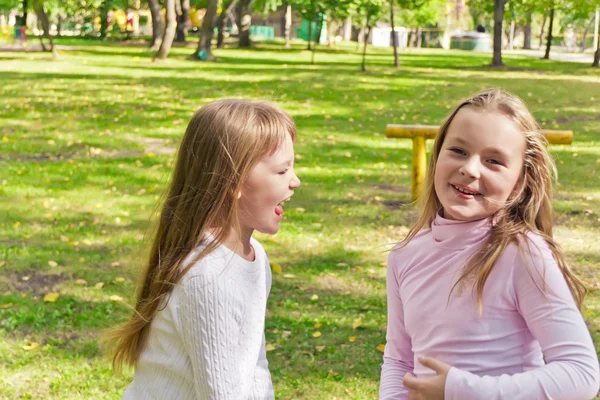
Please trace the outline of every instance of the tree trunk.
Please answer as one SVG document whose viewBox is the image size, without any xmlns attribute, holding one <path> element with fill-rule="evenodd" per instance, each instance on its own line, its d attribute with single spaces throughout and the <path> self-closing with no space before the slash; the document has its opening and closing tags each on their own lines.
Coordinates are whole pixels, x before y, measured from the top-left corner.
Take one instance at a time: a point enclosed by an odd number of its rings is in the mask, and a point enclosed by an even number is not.
<svg viewBox="0 0 600 400">
<path fill-rule="evenodd" d="M 291 5 L 288 4 L 286 8 L 285 19 L 285 26 L 284 30 L 285 40 L 285 48 L 290 48 L 291 46 L 291 37 L 292 15 L 292 9 Z"/>
<path fill-rule="evenodd" d="M 179 4 L 177 16 L 177 20 L 176 37 L 175 41 L 181 43 L 185 43 L 188 29 L 188 23 L 190 8 L 190 0 L 176 0 L 176 3 Z"/>
<path fill-rule="evenodd" d="M 319 12 L 317 19 L 317 24 L 316 39 L 313 45 L 312 55 L 311 60 L 311 64 L 314 64 L 314 60 L 317 47 L 317 46 L 320 41 L 320 37 L 322 32 L 323 18 L 323 14 Z"/>
<path fill-rule="evenodd" d="M 513 20 L 512 19 L 509 27 L 509 31 L 508 34 L 509 38 L 508 49 L 512 51 L 514 46 L 514 42 L 515 28 L 515 21 Z"/>
<path fill-rule="evenodd" d="M 416 45 L 417 48 L 421 48 L 422 44 L 422 31 L 420 26 L 418 26 L 416 32 L 417 37 L 416 40 L 417 40 Z"/>
<path fill-rule="evenodd" d="M 502 55 L 502 33 L 503 29 L 502 27 L 506 0 L 495 0 L 494 25 L 493 51 L 493 55 L 492 66 L 503 66 Z"/>
<path fill-rule="evenodd" d="M 600 40 L 598 40 L 597 48 L 595 52 L 594 59 L 592 65 L 592 67 L 594 67 L 598 68 L 600 64 Z"/>
<path fill-rule="evenodd" d="M 224 48 L 224 35 L 225 21 L 228 15 L 230 14 L 237 3 L 237 0 L 230 0 L 230 1 L 226 8 L 224 3 L 221 13 L 218 18 L 217 23 L 218 32 L 217 39 L 217 48 Z"/>
<path fill-rule="evenodd" d="M 395 1 L 394 0 L 390 0 L 390 11 L 391 29 L 391 33 L 392 37 L 391 38 L 393 47 L 394 59 L 394 65 L 397 69 L 399 66 L 399 62 L 397 48 L 398 45 L 397 40 L 395 29 L 394 16 L 394 5 Z"/>
<path fill-rule="evenodd" d="M 580 47 L 580 51 L 581 53 L 585 52 L 585 47 L 587 36 L 588 33 L 592 25 L 592 23 L 594 23 L 595 16 L 590 19 L 590 20 L 583 33 L 583 35 Z"/>
<path fill-rule="evenodd" d="M 343 33 L 342 38 L 343 36 L 343 41 L 347 41 L 346 42 L 351 40 L 352 32 L 352 21 L 350 16 L 349 15 L 344 22 L 343 27 Z"/>
<path fill-rule="evenodd" d="M 366 35 L 364 41 L 363 53 L 361 69 L 362 72 L 366 72 L 366 57 L 367 47 L 369 39 L 371 32 L 371 26 L 367 24 Z M 367 19 L 368 21 L 368 16 Z"/>
<path fill-rule="evenodd" d="M 53 39 L 50 33 L 50 24 L 48 16 L 42 4 L 40 4 L 39 0 L 33 0 L 33 4 L 37 17 L 41 22 L 43 28 L 44 36 L 49 39 L 50 45 L 50 49 L 49 49 L 52 53 L 54 59 L 58 58 L 58 54 L 54 45 Z M 41 46 L 46 50 L 44 45 Z"/>
<path fill-rule="evenodd" d="M 544 15 L 544 18 L 542 23 L 540 32 L 538 49 L 540 49 L 541 48 L 543 44 L 543 40 L 545 31 L 545 27 L 547 20 L 547 15 Z"/>
<path fill-rule="evenodd" d="M 101 7 L 101 19 L 100 38 L 105 40 L 107 31 L 108 25 L 108 13 L 110 6 L 110 0 L 104 0 Z"/>
<path fill-rule="evenodd" d="M 23 0 L 22 4 L 23 10 L 23 15 L 21 21 L 21 26 L 25 26 L 27 25 L 28 7 L 28 0 Z"/>
<path fill-rule="evenodd" d="M 238 46 L 241 48 L 246 48 L 251 47 L 250 32 L 251 25 L 252 19 L 250 12 L 250 5 L 252 0 L 240 0 L 238 6 L 237 18 L 237 22 L 239 34 L 239 42 Z"/>
<path fill-rule="evenodd" d="M 194 55 L 196 59 L 207 60 L 214 60 L 214 56 L 212 54 L 212 38 L 214 34 L 214 22 L 218 4 L 218 0 L 209 0 L 206 13 L 203 20 L 200 37 L 196 51 Z"/>
<path fill-rule="evenodd" d="M 152 40 L 150 46 L 151 50 L 158 50 L 162 42 L 162 38 L 164 34 L 165 24 L 162 14 L 160 5 L 158 0 L 148 0 L 148 3 L 151 15 L 152 25 Z"/>
<path fill-rule="evenodd" d="M 61 37 L 62 27 L 62 15 L 60 12 L 57 17 L 57 37 Z"/>
<path fill-rule="evenodd" d="M 165 0 L 165 10 L 166 8 L 165 20 L 166 24 L 161 44 L 159 49 L 157 53 L 154 58 L 154 61 L 163 60 L 167 58 L 175 35 L 176 25 L 175 0 Z"/>
<path fill-rule="evenodd" d="M 312 20 L 310 21 L 308 21 L 308 39 L 307 50 L 311 50 L 312 31 Z"/>
<path fill-rule="evenodd" d="M 411 27 L 411 31 L 410 38 L 409 47 L 413 48 L 416 47 L 416 40 L 417 36 L 416 33 L 416 29 L 415 27 Z"/>
<path fill-rule="evenodd" d="M 335 33 L 337 26 L 336 27 L 337 24 L 335 20 L 332 19 L 334 18 L 329 17 L 327 21 L 328 24 L 327 29 L 328 43 L 328 47 L 331 48 L 335 47 L 335 37 Z"/>
<path fill-rule="evenodd" d="M 524 43 L 523 48 L 526 49 L 531 49 L 531 43 L 532 35 L 531 22 L 527 22 L 524 26 L 523 32 L 524 36 Z"/>
<path fill-rule="evenodd" d="M 549 23 L 549 30 L 547 38 L 547 42 L 545 54 L 543 58 L 545 59 L 549 59 L 550 52 L 552 40 L 553 39 L 552 35 L 553 27 L 554 13 L 555 11 L 553 7 L 550 12 Z"/>
</svg>

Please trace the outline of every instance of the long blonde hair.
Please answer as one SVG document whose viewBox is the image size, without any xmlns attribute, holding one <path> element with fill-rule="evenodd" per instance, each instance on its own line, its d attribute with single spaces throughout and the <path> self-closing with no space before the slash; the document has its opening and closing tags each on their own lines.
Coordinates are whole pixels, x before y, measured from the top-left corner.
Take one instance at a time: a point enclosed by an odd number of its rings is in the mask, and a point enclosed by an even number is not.
<svg viewBox="0 0 600 400">
<path fill-rule="evenodd" d="M 134 313 L 127 322 L 108 331 L 103 339 L 113 356 L 113 369 L 119 373 L 123 364 L 135 366 L 147 338 L 150 324 L 160 307 L 164 307 L 172 289 L 194 263 L 211 252 L 223 242 L 232 229 L 238 229 L 238 193 L 249 172 L 262 158 L 275 151 L 288 135 L 295 141 L 296 128 L 292 119 L 283 111 L 269 103 L 240 100 L 220 100 L 207 104 L 195 113 L 188 125 L 179 149 L 170 185 L 165 194 L 160 216 L 138 295 Z M 219 228 L 214 232 L 214 237 L 190 263 L 183 265 L 184 260 L 195 249 L 201 245 L 209 228 Z"/>
<path fill-rule="evenodd" d="M 570 269 L 566 262 L 563 251 L 553 238 L 552 193 L 552 184 L 557 175 L 556 168 L 547 150 L 548 143 L 525 103 L 518 97 L 500 89 L 490 89 L 478 93 L 464 100 L 445 120 L 439 130 L 434 143 L 428 170 L 425 190 L 420 199 L 420 212 L 418 220 L 401 243 L 400 247 L 408 244 L 423 227 L 430 227 L 442 205 L 435 191 L 434 178 L 438 157 L 450 125 L 457 114 L 462 108 L 469 107 L 474 109 L 498 112 L 513 120 L 521 129 L 526 139 L 526 146 L 522 178 L 515 189 L 515 194 L 504 207 L 496 213 L 489 237 L 480 250 L 467 260 L 451 292 L 460 284 L 472 281 L 479 311 L 482 312 L 482 299 L 484 286 L 497 260 L 510 243 L 525 243 L 528 247 L 531 242 L 527 235 L 528 231 L 540 235 L 548 245 L 567 283 L 576 303 L 580 307 L 587 292 L 585 286 Z"/>
</svg>

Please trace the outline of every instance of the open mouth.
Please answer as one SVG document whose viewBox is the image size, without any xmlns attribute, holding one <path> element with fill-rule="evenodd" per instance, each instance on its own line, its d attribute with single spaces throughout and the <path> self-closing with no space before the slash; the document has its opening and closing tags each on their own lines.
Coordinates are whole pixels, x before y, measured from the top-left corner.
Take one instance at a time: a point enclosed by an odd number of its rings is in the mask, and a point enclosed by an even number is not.
<svg viewBox="0 0 600 400">
<path fill-rule="evenodd" d="M 274 211 L 277 216 L 282 216 L 284 212 L 283 205 L 286 202 L 290 200 L 291 196 L 281 202 L 275 207 Z"/>
<path fill-rule="evenodd" d="M 451 184 L 452 187 L 459 192 L 463 194 L 472 196 L 481 195 L 481 193 L 470 190 L 464 187 L 453 185 L 455 184 Z"/>
</svg>

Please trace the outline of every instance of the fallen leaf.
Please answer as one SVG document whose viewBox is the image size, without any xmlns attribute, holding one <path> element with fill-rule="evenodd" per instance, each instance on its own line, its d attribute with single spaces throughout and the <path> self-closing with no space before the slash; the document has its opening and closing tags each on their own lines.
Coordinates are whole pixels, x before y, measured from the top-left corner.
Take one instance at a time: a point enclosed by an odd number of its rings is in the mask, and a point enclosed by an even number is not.
<svg viewBox="0 0 600 400">
<path fill-rule="evenodd" d="M 314 333 L 313 331 L 312 337 L 317 338 L 319 338 L 321 336 L 321 332 L 319 331 L 315 331 Z"/>
<path fill-rule="evenodd" d="M 44 302 L 49 302 L 54 303 L 60 296 L 60 294 L 55 292 L 51 292 L 51 293 L 46 294 L 43 299 Z"/>
<path fill-rule="evenodd" d="M 48 265 L 51 267 L 57 267 L 58 265 L 58 263 L 54 261 L 50 260 L 49 262 L 48 260 Z"/>
<path fill-rule="evenodd" d="M 380 344 L 378 345 L 377 346 L 377 350 L 382 353 L 384 352 L 385 348 L 385 344 Z"/>
<path fill-rule="evenodd" d="M 110 295 L 110 300 L 112 301 L 119 302 L 120 302 L 124 299 L 120 296 L 116 295 L 112 295 L 111 297 Z"/>
<path fill-rule="evenodd" d="M 75 282 L 76 284 L 81 286 L 85 286 L 87 285 L 87 281 L 83 279 L 77 279 Z"/>
<path fill-rule="evenodd" d="M 22 346 L 23 350 L 24 350 L 28 351 L 33 350 L 39 347 L 39 343 L 35 342 L 30 342 L 30 344 L 28 345 Z"/>
<path fill-rule="evenodd" d="M 287 338 L 291 336 L 291 331 L 283 331 L 282 333 L 282 337 Z"/>
<path fill-rule="evenodd" d="M 4 304 L 0 304 L 0 309 L 7 309 L 13 306 L 13 303 L 8 303 Z"/>
<path fill-rule="evenodd" d="M 283 274 L 284 278 L 289 279 L 293 279 L 297 277 L 293 274 L 284 274 L 284 276 Z"/>
<path fill-rule="evenodd" d="M 280 264 L 274 264 L 271 266 L 273 274 L 281 274 L 282 272 L 282 268 Z"/>
<path fill-rule="evenodd" d="M 314 324 L 314 328 L 318 329 L 319 328 L 323 325 L 321 324 L 323 323 L 317 322 Z"/>
<path fill-rule="evenodd" d="M 315 348 L 317 351 L 318 352 L 322 352 L 324 350 L 326 346 L 322 345 L 324 346 L 315 346 Z"/>
<path fill-rule="evenodd" d="M 319 297 L 317 294 L 313 294 L 310 298 L 310 300 L 315 301 L 316 301 L 320 298 Z"/>
<path fill-rule="evenodd" d="M 304 208 L 300 207 L 296 208 L 295 207 L 295 211 L 298 213 L 304 213 L 306 210 Z"/>
<path fill-rule="evenodd" d="M 350 336 L 349 338 L 349 342 L 353 343 L 354 342 L 356 341 L 356 336 Z"/>
<path fill-rule="evenodd" d="M 273 344 L 269 343 L 268 342 L 265 346 L 265 350 L 268 352 L 275 350 L 276 348 Z"/>
<path fill-rule="evenodd" d="M 117 283 L 121 283 L 125 281 L 125 278 L 121 277 L 116 277 L 114 281 Z"/>
<path fill-rule="evenodd" d="M 112 267 L 116 267 L 120 266 L 120 262 L 116 261 L 112 262 L 111 265 Z"/>
<path fill-rule="evenodd" d="M 27 281 L 31 278 L 28 276 L 24 276 L 20 279 L 23 281 Z"/>
<path fill-rule="evenodd" d="M 355 319 L 352 324 L 352 328 L 355 329 L 356 329 L 362 325 L 362 318 L 360 317 L 356 319 Z"/>
<path fill-rule="evenodd" d="M 102 288 L 104 284 L 103 282 L 98 282 L 95 284 L 95 288 L 99 289 L 103 289 Z"/>
</svg>

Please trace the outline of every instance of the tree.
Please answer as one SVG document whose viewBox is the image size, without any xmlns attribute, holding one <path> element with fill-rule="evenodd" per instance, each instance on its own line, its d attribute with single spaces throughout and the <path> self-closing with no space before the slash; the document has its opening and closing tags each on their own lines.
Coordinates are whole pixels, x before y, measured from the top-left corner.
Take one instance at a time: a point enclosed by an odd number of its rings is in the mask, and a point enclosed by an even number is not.
<svg viewBox="0 0 600 400">
<path fill-rule="evenodd" d="M 58 56 L 50 30 L 50 24 L 49 19 L 43 4 L 40 0 L 33 0 L 33 6 L 37 16 L 41 23 L 43 28 L 44 36 L 48 39 L 51 47 L 47 49 L 43 42 L 42 37 L 40 39 L 41 44 L 44 51 L 51 51 L 55 60 Z"/>
<path fill-rule="evenodd" d="M 372 28 L 378 20 L 382 17 L 385 0 L 361 0 L 359 4 L 359 13 L 363 19 L 363 25 L 366 29 L 361 66 L 361 71 L 366 73 L 366 60 L 367 46 L 372 32 Z"/>
<path fill-rule="evenodd" d="M 188 23 L 190 8 L 190 0 L 176 0 L 177 22 L 175 42 L 185 43 L 187 34 L 188 27 L 187 23 Z"/>
<path fill-rule="evenodd" d="M 390 0 L 390 16 L 391 28 L 392 40 L 394 59 L 394 65 L 397 69 L 399 66 L 399 64 L 397 47 L 398 46 L 396 33 L 395 28 L 395 23 L 394 18 L 395 20 L 394 11 L 395 4 L 394 0 Z"/>
<path fill-rule="evenodd" d="M 148 3 L 151 15 L 152 25 L 152 39 L 149 47 L 153 50 L 158 50 L 162 42 L 162 38 L 164 34 L 165 26 L 165 22 L 162 15 L 159 0 L 148 0 Z"/>
<path fill-rule="evenodd" d="M 239 0 L 236 14 L 237 20 L 239 41 L 238 46 L 241 48 L 247 48 L 251 46 L 250 34 L 250 30 L 252 21 L 251 12 L 251 7 L 252 0 Z"/>
<path fill-rule="evenodd" d="M 224 48 L 224 34 L 225 22 L 226 18 L 230 15 L 234 8 L 237 3 L 237 0 L 225 0 L 222 5 L 222 10 L 218 18 L 217 23 L 218 34 L 217 37 L 217 48 Z"/>
<path fill-rule="evenodd" d="M 318 16 L 328 8 L 329 4 L 327 0 L 293 0 L 289 2 L 293 7 L 299 11 L 303 18 L 308 21 L 308 44 L 307 49 L 311 51 L 311 42 L 313 34 L 312 29 L 312 24 L 317 21 Z M 316 40 L 317 42 L 321 39 L 317 36 Z M 344 2 L 340 0 L 340 4 L 344 4 Z"/>
<path fill-rule="evenodd" d="M 101 15 L 101 21 L 100 36 L 103 40 L 106 36 L 108 25 L 108 13 L 110 9 L 111 5 L 111 1 L 109 0 L 104 0 L 101 7 L 101 12 L 100 17 Z"/>
<path fill-rule="evenodd" d="M 597 48 L 595 52 L 593 61 L 592 66 L 593 67 L 599 67 L 600 63 L 600 41 L 599 39 L 597 46 Z"/>
<path fill-rule="evenodd" d="M 502 34 L 503 28 L 504 11 L 505 5 L 507 0 L 494 0 L 494 25 L 493 48 L 493 55 L 492 66 L 503 66 L 502 55 Z"/>
<path fill-rule="evenodd" d="M 549 59 L 550 52 L 553 36 L 552 37 L 554 19 L 555 9 L 553 5 L 552 7 L 549 16 L 549 29 L 547 39 L 547 43 L 545 52 L 544 59 Z"/>
<path fill-rule="evenodd" d="M 285 8 L 286 8 L 285 17 L 284 33 L 285 39 L 285 48 L 289 48 L 291 47 L 290 43 L 291 37 L 292 15 L 292 7 L 291 5 L 286 3 Z"/>
<path fill-rule="evenodd" d="M 157 53 L 154 58 L 154 61 L 157 61 L 166 59 L 168 55 L 174 39 L 176 27 L 175 0 L 165 0 L 165 28 L 161 44 Z"/>
<path fill-rule="evenodd" d="M 214 57 L 212 54 L 212 38 L 214 34 L 214 23 L 216 15 L 218 3 L 218 0 L 209 0 L 206 12 L 203 20 L 197 48 L 193 56 L 197 59 L 214 61 Z"/>
</svg>

